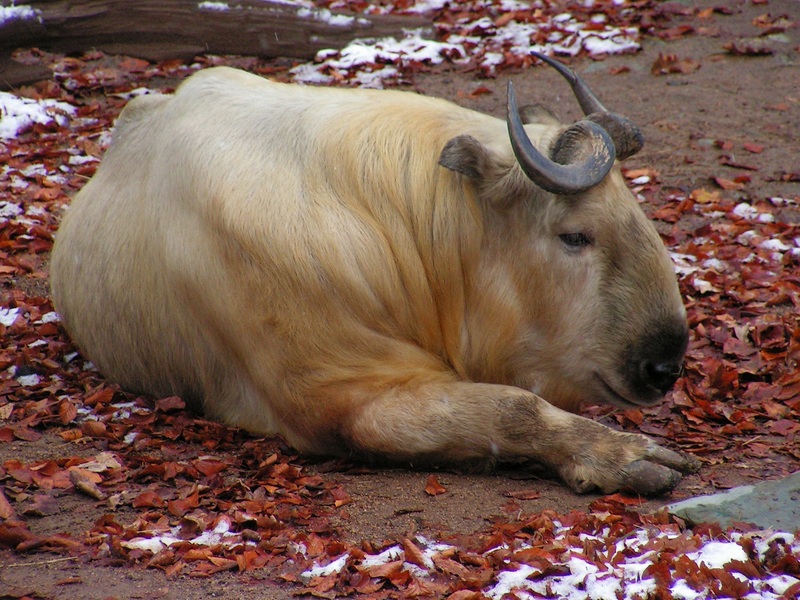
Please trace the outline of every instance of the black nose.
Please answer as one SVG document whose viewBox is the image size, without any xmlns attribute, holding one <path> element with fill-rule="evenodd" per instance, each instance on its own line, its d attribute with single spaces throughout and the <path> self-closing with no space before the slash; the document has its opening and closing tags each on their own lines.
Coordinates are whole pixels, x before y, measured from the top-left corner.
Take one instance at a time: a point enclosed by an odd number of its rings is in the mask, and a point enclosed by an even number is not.
<svg viewBox="0 0 800 600">
<path fill-rule="evenodd" d="M 660 391 L 662 395 L 671 390 L 681 373 L 682 363 L 668 362 L 658 362 L 654 363 L 646 360 L 640 364 L 640 376 L 646 384 Z"/>
<path fill-rule="evenodd" d="M 677 321 L 663 323 L 660 327 L 655 327 L 635 345 L 628 356 L 625 370 L 629 389 L 643 404 L 649 404 L 663 397 L 674 385 L 681 373 L 684 355 L 688 344 L 688 328 L 685 322 Z"/>
</svg>

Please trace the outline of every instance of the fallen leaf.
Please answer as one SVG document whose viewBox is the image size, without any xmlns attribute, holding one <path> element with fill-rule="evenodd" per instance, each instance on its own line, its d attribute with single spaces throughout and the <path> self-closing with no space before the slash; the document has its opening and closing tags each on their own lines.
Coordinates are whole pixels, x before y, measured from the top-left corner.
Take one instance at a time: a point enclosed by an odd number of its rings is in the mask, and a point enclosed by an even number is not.
<svg viewBox="0 0 800 600">
<path fill-rule="evenodd" d="M 735 190 L 740 190 L 744 189 L 744 185 L 741 183 L 721 177 L 713 177 L 713 181 L 721 188 L 726 191 Z"/>
<path fill-rule="evenodd" d="M 723 48 L 730 54 L 737 56 L 762 56 L 774 54 L 775 50 L 769 42 L 759 38 L 749 38 L 738 40 L 724 44 Z"/>
<path fill-rule="evenodd" d="M 61 511 L 57 499 L 47 494 L 37 494 L 34 495 L 30 504 L 22 508 L 21 513 L 27 516 L 32 516 L 41 517 L 55 514 Z"/>
<path fill-rule="evenodd" d="M 92 477 L 89 476 L 92 474 L 80 469 L 70 469 L 69 474 L 71 480 L 77 491 L 98 500 L 102 500 L 106 497 L 105 493 L 101 491 Z"/>
<path fill-rule="evenodd" d="M 760 144 L 745 142 L 743 145 L 744 149 L 750 152 L 755 154 L 759 154 L 763 152 L 766 146 Z"/>
<path fill-rule="evenodd" d="M 13 508 L 6 497 L 2 489 L 0 489 L 0 519 L 6 520 L 11 518 L 16 514 Z"/>
<path fill-rule="evenodd" d="M 403 538 L 402 545 L 403 548 L 405 561 L 416 565 L 424 569 L 428 568 L 424 555 L 420 549 L 410 540 L 407 538 Z"/>
<path fill-rule="evenodd" d="M 702 188 L 691 191 L 690 198 L 700 204 L 718 204 L 722 199 L 718 191 L 710 191 Z"/>
<path fill-rule="evenodd" d="M 539 498 L 542 494 L 537 490 L 519 490 L 517 491 L 508 491 L 504 493 L 504 496 L 518 500 L 534 500 Z"/>
<path fill-rule="evenodd" d="M 448 490 L 440 484 L 437 478 L 434 474 L 430 474 L 427 479 L 426 485 L 424 489 L 427 494 L 431 496 L 436 496 L 444 493 Z"/>
<path fill-rule="evenodd" d="M 372 566 L 366 568 L 366 572 L 370 577 L 377 578 L 389 578 L 399 573 L 403 570 L 403 560 L 398 560 L 396 561 L 391 561 L 383 564 Z"/>
<path fill-rule="evenodd" d="M 67 425 L 69 423 L 74 420 L 78 413 L 77 408 L 72 402 L 67 399 L 63 399 L 59 404 L 59 409 L 58 409 L 60 420 L 63 425 Z"/>
<path fill-rule="evenodd" d="M 700 63 L 690 59 L 681 59 L 676 55 L 659 53 L 659 55 L 651 67 L 651 74 L 655 75 L 678 74 L 688 74 L 692 73 L 700 68 Z"/>
<path fill-rule="evenodd" d="M 167 413 L 185 409 L 185 402 L 180 398 L 176 396 L 170 396 L 172 397 L 161 398 L 156 401 L 156 409 L 163 412 Z"/>
</svg>

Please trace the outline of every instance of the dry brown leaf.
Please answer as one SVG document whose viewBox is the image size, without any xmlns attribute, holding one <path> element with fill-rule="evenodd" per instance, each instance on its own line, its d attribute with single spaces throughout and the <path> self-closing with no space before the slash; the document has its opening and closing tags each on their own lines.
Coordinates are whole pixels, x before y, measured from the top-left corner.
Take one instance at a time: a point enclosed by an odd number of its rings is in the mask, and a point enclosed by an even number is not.
<svg viewBox="0 0 800 600">
<path fill-rule="evenodd" d="M 430 474 L 427 479 L 426 485 L 424 489 L 427 494 L 431 496 L 436 496 L 444 493 L 448 490 L 440 484 L 435 474 Z"/>
<path fill-rule="evenodd" d="M 651 67 L 651 74 L 655 75 L 678 74 L 688 74 L 692 73 L 700 68 L 700 63 L 691 59 L 682 59 L 674 54 L 667 54 L 659 53 L 659 55 Z"/>
</svg>

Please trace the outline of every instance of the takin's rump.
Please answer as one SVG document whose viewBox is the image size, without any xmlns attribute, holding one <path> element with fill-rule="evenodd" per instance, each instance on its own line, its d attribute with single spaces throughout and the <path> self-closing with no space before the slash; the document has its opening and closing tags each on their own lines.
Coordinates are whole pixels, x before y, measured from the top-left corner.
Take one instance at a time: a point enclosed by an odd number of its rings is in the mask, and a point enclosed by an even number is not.
<svg viewBox="0 0 800 600">
<path fill-rule="evenodd" d="M 179 395 L 213 418 L 262 434 L 281 434 L 300 451 L 377 457 L 398 461 L 475 462 L 527 457 L 551 467 L 575 490 L 629 488 L 647 494 L 669 491 L 696 462 L 636 434 L 616 432 L 571 412 L 587 399 L 632 407 L 656 403 L 676 380 L 687 342 L 685 315 L 668 254 L 621 178 L 617 162 L 641 146 L 639 131 L 624 118 L 607 111 L 572 72 L 551 61 L 570 82 L 587 116 L 566 126 L 540 105 L 518 108 L 510 90 L 508 123 L 440 100 L 402 92 L 310 88 L 277 83 L 224 67 L 193 74 L 173 95 L 144 96 L 131 101 L 119 118 L 113 141 L 95 176 L 73 200 L 58 233 L 50 268 L 54 301 L 70 336 L 106 376 L 130 390 L 158 396 Z"/>
</svg>

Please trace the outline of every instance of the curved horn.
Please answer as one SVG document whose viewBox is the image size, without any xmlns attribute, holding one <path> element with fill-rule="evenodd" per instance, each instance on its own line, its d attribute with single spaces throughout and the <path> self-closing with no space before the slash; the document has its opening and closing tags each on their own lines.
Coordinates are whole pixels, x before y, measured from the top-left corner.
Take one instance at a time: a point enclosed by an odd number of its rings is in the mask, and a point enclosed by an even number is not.
<svg viewBox="0 0 800 600">
<path fill-rule="evenodd" d="M 516 101 L 513 85 L 509 80 L 508 89 L 507 123 L 513 151 L 522 170 L 536 185 L 549 192 L 559 194 L 576 194 L 598 184 L 607 174 L 613 165 L 615 152 L 614 143 L 606 131 L 597 123 L 587 120 L 582 120 L 567 129 L 557 141 L 556 146 L 567 145 L 571 148 L 571 158 L 567 164 L 556 162 L 541 154 L 534 146 L 525 132 Z"/>
<path fill-rule="evenodd" d="M 569 83 L 578 102 L 588 119 L 597 123 L 606 130 L 614 141 L 617 158 L 622 160 L 638 152 L 643 146 L 644 138 L 640 130 L 632 121 L 625 117 L 607 110 L 577 73 L 562 63 L 543 54 L 531 51 L 531 54 L 556 69 Z"/>
</svg>

